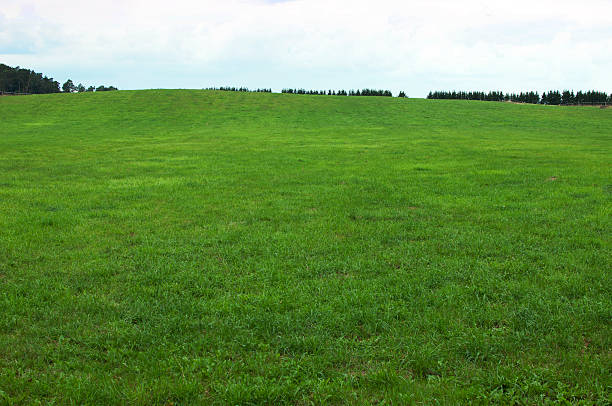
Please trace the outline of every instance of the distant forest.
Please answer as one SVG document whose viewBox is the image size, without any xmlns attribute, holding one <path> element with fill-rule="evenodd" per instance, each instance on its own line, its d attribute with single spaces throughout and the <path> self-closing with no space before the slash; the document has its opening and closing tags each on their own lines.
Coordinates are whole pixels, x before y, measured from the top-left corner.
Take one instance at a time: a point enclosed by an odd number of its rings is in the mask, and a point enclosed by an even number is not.
<svg viewBox="0 0 612 406">
<path fill-rule="evenodd" d="M 33 93 L 37 94 L 48 93 L 56 93 L 60 92 L 60 84 L 52 78 L 50 78 L 34 71 L 17 67 L 13 68 L 4 64 L 0 64 L 0 91 L 4 92 L 27 93 Z"/>
<path fill-rule="evenodd" d="M 352 96 L 379 96 L 392 97 L 392 92 L 388 90 L 368 89 L 345 91 L 347 90 L 308 90 L 301 88 L 284 88 L 280 93 L 307 95 Z M 259 92 L 272 93 L 272 90 L 268 88 L 252 90 L 246 87 L 210 87 L 205 90 L 235 91 L 236 92 Z M 404 91 L 400 91 L 397 97 L 407 97 Z"/>
<path fill-rule="evenodd" d="M 272 90 L 268 88 L 259 89 L 250 89 L 246 87 L 210 87 L 208 88 L 203 89 L 206 90 L 214 90 L 223 91 L 244 92 L 269 93 L 272 93 Z"/>
<path fill-rule="evenodd" d="M 392 97 L 392 92 L 388 90 L 371 89 L 353 90 L 345 91 L 347 90 L 316 90 L 294 89 L 282 89 L 282 93 L 295 94 L 320 95 L 347 96 L 375 96 Z M 397 97 L 406 97 L 404 92 L 400 92 L 400 95 Z"/>
<path fill-rule="evenodd" d="M 495 101 L 502 101 L 522 103 L 553 105 L 599 104 L 612 104 L 612 94 L 608 95 L 607 93 L 598 91 L 579 91 L 577 92 L 566 90 L 562 92 L 552 91 L 545 92 L 540 96 L 538 92 L 522 92 L 518 94 L 512 93 L 504 93 L 500 91 L 491 91 L 487 93 L 478 91 L 467 92 L 461 91 L 435 91 L 428 94 L 427 99 L 443 99 L 466 100 Z"/>
<path fill-rule="evenodd" d="M 427 99 L 444 99 L 510 102 L 551 105 L 612 104 L 612 94 L 595 90 L 577 92 L 566 90 L 562 92 L 553 90 L 541 94 L 533 91 L 517 93 L 504 93 L 500 91 L 491 91 L 487 92 L 477 91 L 439 91 L 429 92 Z M 25 68 L 13 67 L 0 63 L 0 93 L 22 93 L 29 94 L 86 92 L 119 90 L 114 86 L 86 86 L 80 83 L 76 85 L 69 79 L 60 86 L 59 82 L 42 74 Z M 392 92 L 388 90 L 372 89 L 350 90 L 308 90 L 301 88 L 285 88 L 280 92 L 290 94 L 340 96 L 374 96 L 393 97 Z M 245 92 L 273 93 L 271 88 L 265 88 L 252 90 L 245 87 L 211 87 L 206 90 Z M 400 91 L 397 97 L 403 98 L 408 97 L 404 91 Z"/>
<path fill-rule="evenodd" d="M 0 92 L 11 93 L 43 94 L 64 92 L 68 93 L 79 92 L 109 91 L 118 89 L 113 86 L 108 86 L 101 85 L 96 87 L 92 86 L 87 87 L 80 83 L 76 85 L 69 79 L 60 87 L 60 83 L 53 79 L 28 69 L 17 67 L 11 67 L 4 64 L 0 64 Z"/>
</svg>

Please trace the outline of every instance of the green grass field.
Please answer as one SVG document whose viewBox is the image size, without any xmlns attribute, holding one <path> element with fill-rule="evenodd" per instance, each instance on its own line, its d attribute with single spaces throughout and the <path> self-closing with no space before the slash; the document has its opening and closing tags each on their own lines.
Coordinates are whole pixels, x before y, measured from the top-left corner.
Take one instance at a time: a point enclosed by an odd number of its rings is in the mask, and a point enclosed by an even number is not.
<svg viewBox="0 0 612 406">
<path fill-rule="evenodd" d="M 612 109 L 555 107 L 479 102 L 160 90 L 11 97 L 0 98 L 0 404 L 360 404 L 555 403 L 610 404 L 612 387 L 612 170 Z"/>
</svg>

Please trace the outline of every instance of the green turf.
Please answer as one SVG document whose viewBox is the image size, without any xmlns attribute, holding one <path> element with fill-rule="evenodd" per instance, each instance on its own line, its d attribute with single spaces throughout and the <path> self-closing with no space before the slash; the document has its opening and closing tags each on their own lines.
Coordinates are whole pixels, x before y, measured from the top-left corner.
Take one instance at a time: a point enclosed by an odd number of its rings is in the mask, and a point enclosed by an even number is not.
<svg viewBox="0 0 612 406">
<path fill-rule="evenodd" d="M 560 403 L 607 404 L 611 401 L 612 351 L 611 203 L 612 109 L 555 107 L 477 102 L 160 90 L 11 97 L 0 98 L 0 404 L 54 403 L 93 404 L 353 404 Z"/>
</svg>

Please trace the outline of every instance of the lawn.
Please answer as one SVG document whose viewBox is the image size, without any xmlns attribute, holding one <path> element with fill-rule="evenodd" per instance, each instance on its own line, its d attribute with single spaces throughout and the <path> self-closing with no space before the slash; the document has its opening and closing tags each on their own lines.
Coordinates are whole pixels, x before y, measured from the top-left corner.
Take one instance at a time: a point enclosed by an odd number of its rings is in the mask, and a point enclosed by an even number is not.
<svg viewBox="0 0 612 406">
<path fill-rule="evenodd" d="M 150 90 L 0 98 L 0 404 L 357 404 L 558 403 L 609 404 L 612 400 L 612 109 L 542 106 L 487 102 L 241 93 L 189 90 Z"/>
</svg>

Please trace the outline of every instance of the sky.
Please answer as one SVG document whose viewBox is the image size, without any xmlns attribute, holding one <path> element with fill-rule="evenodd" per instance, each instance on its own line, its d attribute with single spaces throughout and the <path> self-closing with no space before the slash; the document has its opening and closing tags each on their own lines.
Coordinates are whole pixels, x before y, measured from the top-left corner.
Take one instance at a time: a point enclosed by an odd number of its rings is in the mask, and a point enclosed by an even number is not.
<svg viewBox="0 0 612 406">
<path fill-rule="evenodd" d="M 402 1 L 392 0 L 141 0 L 0 0 L 0 63 L 34 69 L 62 82 L 69 78 L 87 85 L 114 85 L 122 89 L 168 88 L 204 88 L 214 86 L 242 86 L 280 90 L 285 87 L 313 89 L 343 89 L 374 88 L 405 91 L 410 97 L 423 97 L 431 90 L 498 90 L 509 91 L 562 89 L 612 91 L 612 0 L 515 0 L 511 1 L 455 0 Z"/>
</svg>

